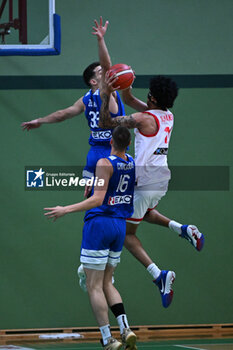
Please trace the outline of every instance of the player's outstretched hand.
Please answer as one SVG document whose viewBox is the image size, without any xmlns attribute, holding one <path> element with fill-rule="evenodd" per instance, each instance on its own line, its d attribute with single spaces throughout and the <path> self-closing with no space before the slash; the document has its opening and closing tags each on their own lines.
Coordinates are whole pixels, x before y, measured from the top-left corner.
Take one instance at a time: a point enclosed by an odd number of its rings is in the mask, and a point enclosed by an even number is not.
<svg viewBox="0 0 233 350">
<path fill-rule="evenodd" d="M 37 120 L 39 119 L 37 119 L 27 122 L 23 122 L 21 125 L 22 129 L 25 130 L 29 131 L 29 130 L 37 128 L 41 126 L 41 123 Z"/>
<path fill-rule="evenodd" d="M 52 219 L 52 217 L 54 222 L 57 218 L 64 216 L 66 214 L 65 209 L 65 207 L 61 206 L 55 206 L 57 207 L 45 208 L 44 207 L 45 212 L 46 210 L 47 212 L 43 214 L 48 217 L 50 219 Z"/>
<path fill-rule="evenodd" d="M 93 31 L 92 34 L 97 36 L 98 40 L 102 39 L 104 36 L 107 30 L 107 28 L 109 23 L 110 22 L 106 21 L 104 27 L 103 24 L 103 20 L 101 15 L 100 20 L 98 24 L 97 20 L 94 20 L 95 26 L 93 26 L 94 33 Z"/>
</svg>

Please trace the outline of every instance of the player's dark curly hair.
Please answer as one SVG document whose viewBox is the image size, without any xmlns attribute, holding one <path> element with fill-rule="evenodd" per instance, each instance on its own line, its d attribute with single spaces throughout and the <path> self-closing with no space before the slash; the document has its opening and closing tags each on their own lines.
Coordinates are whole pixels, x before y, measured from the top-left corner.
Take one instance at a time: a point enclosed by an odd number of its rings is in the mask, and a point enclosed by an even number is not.
<svg viewBox="0 0 233 350">
<path fill-rule="evenodd" d="M 113 130 L 112 134 L 113 142 L 115 149 L 122 151 L 126 149 L 129 145 L 131 140 L 131 134 L 128 128 L 127 128 L 123 126 L 118 126 Z"/>
<path fill-rule="evenodd" d="M 94 76 L 95 72 L 94 71 L 95 68 L 101 64 L 98 62 L 94 62 L 88 66 L 84 71 L 83 74 L 83 78 L 86 85 L 90 87 L 91 86 L 90 81 Z"/>
<path fill-rule="evenodd" d="M 165 109 L 170 108 L 173 106 L 174 101 L 178 94 L 178 88 L 176 84 L 172 79 L 162 76 L 154 76 L 150 81 L 150 87 L 149 85 L 151 95 L 155 98 L 157 102 L 157 106 L 163 110 L 167 110 Z"/>
</svg>

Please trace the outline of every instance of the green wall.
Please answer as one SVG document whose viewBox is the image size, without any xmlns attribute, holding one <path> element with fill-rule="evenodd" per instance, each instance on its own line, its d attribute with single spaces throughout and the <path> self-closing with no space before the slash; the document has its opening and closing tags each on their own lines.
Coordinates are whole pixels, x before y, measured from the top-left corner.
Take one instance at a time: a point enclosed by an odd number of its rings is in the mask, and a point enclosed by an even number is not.
<svg viewBox="0 0 233 350">
<path fill-rule="evenodd" d="M 24 167 L 32 165 L 84 165 L 87 151 L 88 129 L 83 115 L 56 125 L 43 125 L 40 129 L 22 133 L 19 125 L 24 121 L 33 119 L 70 105 L 86 91 L 84 90 L 65 89 L 44 90 L 15 89 L 13 82 L 10 90 L 0 90 L 1 140 L 1 185 L 0 300 L 0 329 L 14 328 L 96 326 L 87 297 L 80 289 L 76 275 L 79 259 L 83 213 L 78 213 L 65 217 L 53 223 L 43 217 L 43 207 L 69 204 L 83 199 L 82 191 L 36 192 L 24 190 Z M 0 57 L 1 62 L 0 69 L 2 75 L 80 75 L 87 64 L 97 59 L 96 41 L 90 34 L 93 20 L 101 14 L 111 22 L 106 40 L 114 63 L 121 61 L 131 64 L 139 75 L 160 73 L 165 74 L 233 74 L 233 65 L 229 51 L 232 5 L 232 1 L 151 1 L 90 1 L 56 0 L 56 9 L 62 20 L 62 54 L 57 57 Z M 177 277 L 174 287 L 174 302 L 167 310 L 162 308 L 159 293 L 144 268 L 124 250 L 122 261 L 116 272 L 116 285 L 121 292 L 131 324 L 166 324 L 223 323 L 232 322 L 232 242 L 232 186 L 229 191 L 169 191 L 158 207 L 162 213 L 183 223 L 194 223 L 205 233 L 206 243 L 204 250 L 199 254 L 186 242 L 167 229 L 144 223 L 140 225 L 138 234 L 146 248 L 158 265 L 164 269 L 174 269 Z M 181 89 L 173 111 L 176 118 L 168 160 L 171 165 L 187 166 L 200 165 L 229 166 L 232 172 L 232 88 Z M 144 100 L 148 90 L 135 88 L 135 94 Z"/>
<path fill-rule="evenodd" d="M 2 57 L 1 61 L 5 63 L 0 66 L 0 72 L 5 75 L 80 75 L 88 63 L 97 60 L 96 38 L 91 33 L 94 19 L 98 19 L 100 15 L 110 22 L 106 41 L 110 48 L 113 63 L 125 62 L 131 65 L 137 74 L 232 74 L 232 18 L 233 4 L 231 0 L 178 0 L 121 0 L 117 1 L 109 0 L 56 0 L 56 12 L 61 16 L 62 30 L 62 55 L 55 57 Z M 35 11 L 31 15 L 35 17 Z M 44 11 L 44 0 L 42 3 Z M 38 26 L 38 31 L 42 30 Z"/>
</svg>

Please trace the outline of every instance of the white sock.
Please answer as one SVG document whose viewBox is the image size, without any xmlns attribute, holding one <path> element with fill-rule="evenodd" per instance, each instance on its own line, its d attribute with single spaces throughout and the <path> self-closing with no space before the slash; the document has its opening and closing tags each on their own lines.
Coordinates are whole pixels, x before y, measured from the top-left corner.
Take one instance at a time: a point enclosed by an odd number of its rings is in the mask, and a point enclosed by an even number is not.
<svg viewBox="0 0 233 350">
<path fill-rule="evenodd" d="M 112 337 L 111 336 L 110 326 L 109 324 L 101 327 L 100 328 L 100 329 L 103 341 L 103 345 L 106 345 L 108 341 L 108 338 Z"/>
<path fill-rule="evenodd" d="M 158 268 L 159 267 L 154 264 L 156 263 L 154 263 L 150 264 L 147 268 L 147 271 L 151 274 L 154 279 L 157 279 L 159 276 L 161 272 L 162 271 Z"/>
<path fill-rule="evenodd" d="M 181 226 L 183 225 L 175 221 L 171 220 L 169 223 L 169 228 L 179 234 L 183 233 L 181 231 Z"/>
<path fill-rule="evenodd" d="M 124 314 L 123 314 L 119 316 L 118 315 L 117 320 L 120 330 L 120 334 L 122 334 L 124 329 L 127 328 L 129 328 L 128 319 L 127 321 L 127 316 Z"/>
</svg>

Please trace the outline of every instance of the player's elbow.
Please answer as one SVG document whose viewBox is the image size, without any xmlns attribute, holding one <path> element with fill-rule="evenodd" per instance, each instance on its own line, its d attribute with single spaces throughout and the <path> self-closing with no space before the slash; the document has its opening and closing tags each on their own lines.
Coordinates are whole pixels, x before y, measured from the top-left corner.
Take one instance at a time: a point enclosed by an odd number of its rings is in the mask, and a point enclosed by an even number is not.
<svg viewBox="0 0 233 350">
<path fill-rule="evenodd" d="M 59 110 L 58 112 L 57 110 L 56 116 L 56 120 L 57 122 L 61 122 L 65 120 L 66 118 L 67 120 L 66 113 L 63 111 L 65 110 Z"/>
<path fill-rule="evenodd" d="M 103 196 L 96 196 L 96 198 L 94 200 L 94 206 L 97 207 L 101 206 L 103 203 L 104 198 L 101 197 Z"/>
</svg>

